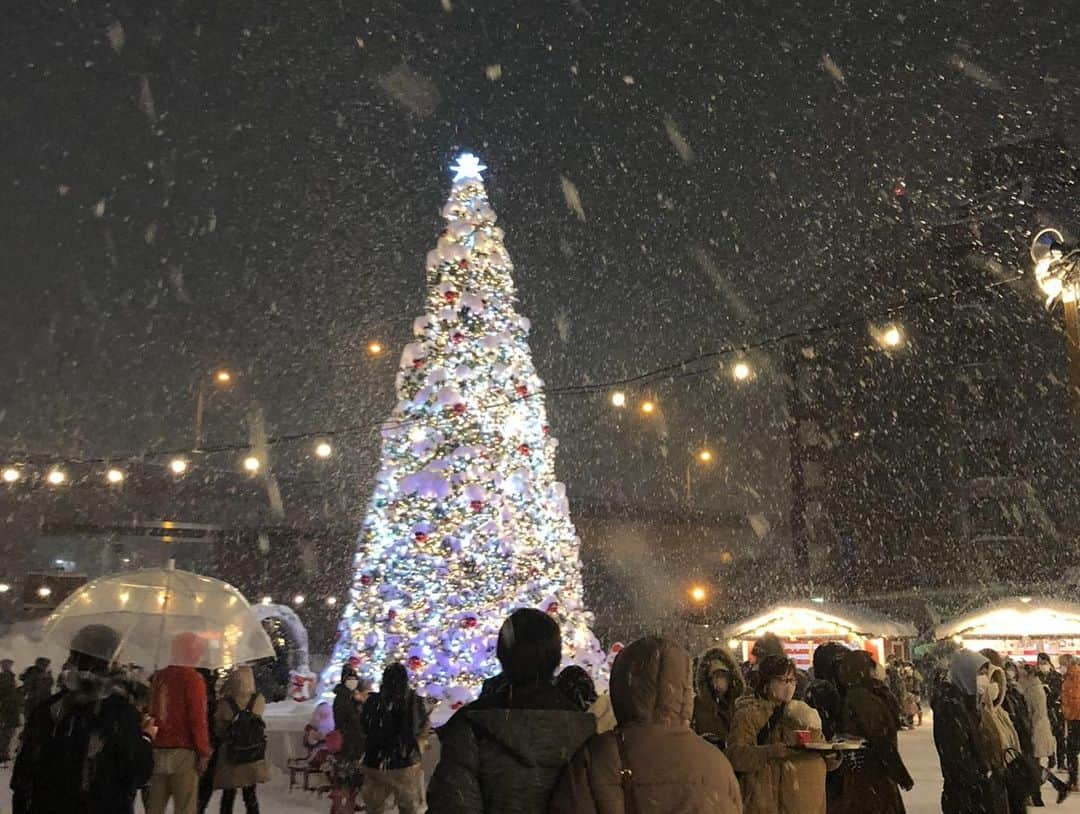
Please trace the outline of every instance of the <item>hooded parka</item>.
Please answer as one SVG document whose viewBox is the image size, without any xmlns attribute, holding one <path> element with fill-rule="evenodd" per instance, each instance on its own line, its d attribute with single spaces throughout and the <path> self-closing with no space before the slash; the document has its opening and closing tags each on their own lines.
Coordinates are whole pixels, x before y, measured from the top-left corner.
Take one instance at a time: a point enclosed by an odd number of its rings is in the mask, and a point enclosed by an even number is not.
<svg viewBox="0 0 1080 814">
<path fill-rule="evenodd" d="M 738 785 L 730 764 L 720 751 L 691 731 L 689 720 L 694 707 L 689 654 L 674 642 L 651 636 L 633 643 L 621 652 L 612 667 L 611 694 L 618 725 L 615 731 L 595 735 L 574 758 L 553 795 L 552 814 L 622 814 L 631 810 L 637 814 L 739 814 L 742 810 Z M 629 804 L 622 773 L 629 769 Z"/>
</svg>

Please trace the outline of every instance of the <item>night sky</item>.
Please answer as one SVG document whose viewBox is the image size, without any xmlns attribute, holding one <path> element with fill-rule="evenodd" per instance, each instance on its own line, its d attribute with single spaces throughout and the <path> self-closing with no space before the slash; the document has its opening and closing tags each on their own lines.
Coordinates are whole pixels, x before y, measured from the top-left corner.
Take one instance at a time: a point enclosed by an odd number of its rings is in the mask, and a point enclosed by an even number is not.
<svg viewBox="0 0 1080 814">
<path fill-rule="evenodd" d="M 896 439 L 872 450 L 873 481 L 923 507 L 943 500 L 929 473 L 941 448 L 930 442 L 913 458 L 893 454 L 951 408 L 933 397 L 955 377 L 953 311 L 920 305 L 898 315 L 912 341 L 903 360 L 882 361 L 859 317 L 935 292 L 977 286 L 1017 274 L 1026 257 L 1010 243 L 995 248 L 1002 267 L 979 278 L 933 262 L 956 248 L 957 214 L 979 189 L 971 164 L 980 151 L 1035 134 L 1074 132 L 1079 102 L 1078 24 L 1067 5 L 1010 2 L 806 3 L 740 1 L 660 3 L 277 2 L 55 2 L 9 3 L 1 30 L 2 94 L 0 369 L 0 449 L 11 453 L 112 455 L 190 447 L 195 379 L 220 364 L 236 370 L 278 434 L 344 427 L 334 468 L 313 475 L 299 443 L 274 451 L 283 477 L 319 477 L 363 506 L 378 456 L 376 425 L 391 411 L 397 355 L 423 305 L 424 256 L 439 234 L 450 160 L 460 148 L 478 152 L 488 166 L 488 190 L 505 232 L 538 371 L 552 387 L 616 380 L 719 348 L 834 323 L 848 326 L 796 342 L 834 353 L 852 426 L 888 418 Z M 786 387 L 780 344 L 747 355 L 758 376 L 736 387 L 725 356 L 716 372 L 658 381 L 630 395 L 658 397 L 664 415 L 650 422 L 615 416 L 602 395 L 552 395 L 548 407 L 571 497 L 647 506 L 680 505 L 687 457 L 706 444 L 721 455 L 717 467 L 700 475 L 698 506 L 783 523 L 787 507 Z M 1024 417 L 1023 468 L 1040 489 L 1071 472 L 1052 431 L 1067 425 L 1060 313 L 1046 314 L 1032 279 L 993 290 L 994 328 L 977 339 L 981 358 L 1000 361 L 1014 383 L 1010 404 Z M 1075 224 L 1076 195 L 1049 184 L 1038 206 L 1008 197 L 1020 233 L 1042 214 Z M 211 442 L 246 440 L 235 393 L 208 409 Z M 390 350 L 374 360 L 363 349 L 376 338 Z M 236 468 L 237 455 L 216 456 L 213 466 Z"/>
</svg>

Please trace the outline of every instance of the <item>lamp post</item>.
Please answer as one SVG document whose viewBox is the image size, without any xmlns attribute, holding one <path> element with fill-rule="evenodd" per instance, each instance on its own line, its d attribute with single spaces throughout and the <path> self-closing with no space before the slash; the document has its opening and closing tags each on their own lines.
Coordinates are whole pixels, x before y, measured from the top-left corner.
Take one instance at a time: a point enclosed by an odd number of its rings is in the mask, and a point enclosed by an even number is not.
<svg viewBox="0 0 1080 814">
<path fill-rule="evenodd" d="M 1069 384 L 1073 401 L 1080 417 L 1080 314 L 1077 309 L 1080 296 L 1080 247 L 1066 245 L 1063 235 L 1057 229 L 1047 228 L 1039 232 L 1033 240 L 1030 253 L 1035 265 L 1034 271 L 1036 280 L 1046 297 L 1046 308 L 1051 309 L 1059 299 L 1063 306 L 1068 364 Z"/>
<path fill-rule="evenodd" d="M 692 460 L 687 460 L 686 471 L 686 497 L 688 506 L 693 506 L 693 492 L 692 469 L 695 462 L 699 465 L 709 465 L 714 461 L 714 456 L 711 450 L 707 448 L 703 448 L 694 455 Z"/>
<path fill-rule="evenodd" d="M 210 385 L 222 390 L 233 385 L 235 375 L 227 369 L 221 368 L 213 371 L 201 373 L 198 378 L 195 409 L 194 430 L 194 450 L 198 451 L 202 448 L 205 407 L 207 401 L 211 394 Z"/>
</svg>

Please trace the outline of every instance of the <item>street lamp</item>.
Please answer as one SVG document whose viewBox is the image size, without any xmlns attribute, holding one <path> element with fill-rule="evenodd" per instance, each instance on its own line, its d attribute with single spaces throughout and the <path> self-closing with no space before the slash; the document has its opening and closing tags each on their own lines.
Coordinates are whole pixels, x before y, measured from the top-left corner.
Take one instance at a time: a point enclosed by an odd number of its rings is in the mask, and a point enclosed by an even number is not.
<svg viewBox="0 0 1080 814">
<path fill-rule="evenodd" d="M 627 399 L 625 393 L 621 391 L 614 391 L 611 396 L 611 402 L 614 407 L 619 408 L 625 407 Z"/>
<path fill-rule="evenodd" d="M 256 474 L 259 470 L 261 464 L 259 458 L 253 455 L 250 455 L 244 459 L 243 464 L 245 470 L 252 474 Z"/>
<path fill-rule="evenodd" d="M 209 397 L 208 386 L 211 382 L 219 389 L 224 389 L 231 386 L 234 381 L 234 374 L 226 368 L 221 368 L 214 371 L 208 376 L 205 372 L 199 375 L 196 397 L 194 428 L 195 450 L 201 449 L 203 441 L 203 429 L 205 408 L 206 402 Z"/>
<path fill-rule="evenodd" d="M 20 478 L 20 474 L 19 470 L 13 467 L 8 467 L 3 470 L 2 477 L 4 482 L 10 484 L 16 483 Z"/>
<path fill-rule="evenodd" d="M 1034 271 L 1036 280 L 1046 297 L 1046 307 L 1050 310 L 1058 299 L 1063 304 L 1070 386 L 1075 404 L 1080 412 L 1080 315 L 1077 302 L 1080 297 L 1080 247 L 1066 245 L 1062 233 L 1052 227 L 1040 231 L 1033 240 L 1030 251 L 1031 257 L 1035 264 Z"/>
<path fill-rule="evenodd" d="M 124 472 L 117 468 L 110 468 L 106 473 L 106 479 L 109 484 L 118 485 L 124 481 L 125 477 Z"/>
<path fill-rule="evenodd" d="M 707 448 L 703 448 L 696 453 L 692 459 L 688 459 L 686 466 L 686 497 L 688 506 L 693 504 L 693 484 L 692 469 L 694 461 L 703 466 L 707 466 L 712 464 L 715 457 L 713 452 Z"/>
<path fill-rule="evenodd" d="M 332 454 L 333 450 L 331 445 L 327 442 L 324 441 L 317 444 L 315 448 L 315 453 L 317 457 L 324 459 L 329 458 Z"/>
<path fill-rule="evenodd" d="M 692 601 L 698 604 L 702 604 L 707 598 L 707 591 L 703 586 L 694 584 L 696 585 L 691 586 L 688 593 Z"/>
<path fill-rule="evenodd" d="M 381 343 L 377 341 L 373 341 L 368 344 L 367 349 L 369 354 L 373 356 L 379 356 L 383 351 L 383 347 Z"/>
<path fill-rule="evenodd" d="M 749 365 L 744 362 L 737 362 L 732 369 L 732 376 L 738 381 L 746 381 L 750 376 L 752 371 Z"/>
<path fill-rule="evenodd" d="M 58 486 L 64 484 L 67 479 L 66 473 L 60 469 L 53 469 L 48 473 L 47 478 L 48 483 L 54 486 Z"/>
<path fill-rule="evenodd" d="M 645 400 L 640 405 L 640 410 L 642 414 L 649 416 L 653 415 L 656 410 L 656 403 L 650 400 Z"/>
<path fill-rule="evenodd" d="M 169 467 L 172 473 L 177 476 L 182 475 L 188 470 L 188 464 L 186 460 L 182 458 L 175 458 L 170 461 Z"/>
</svg>

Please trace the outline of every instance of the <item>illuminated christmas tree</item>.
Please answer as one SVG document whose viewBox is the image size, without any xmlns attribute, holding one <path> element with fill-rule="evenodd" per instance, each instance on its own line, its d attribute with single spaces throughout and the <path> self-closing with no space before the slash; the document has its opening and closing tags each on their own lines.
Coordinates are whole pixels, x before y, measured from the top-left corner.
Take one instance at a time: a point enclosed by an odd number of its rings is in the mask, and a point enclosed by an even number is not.
<svg viewBox="0 0 1080 814">
<path fill-rule="evenodd" d="M 427 259 L 428 311 L 413 323 L 415 341 L 404 348 L 396 384 L 399 402 L 382 429 L 382 465 L 358 542 L 357 571 L 327 680 L 346 657 L 358 657 L 362 671 L 374 677 L 388 661 L 404 661 L 420 689 L 436 697 L 462 702 L 499 669 L 494 650 L 502 621 L 515 607 L 537 607 L 556 617 L 564 634 L 564 662 L 580 664 L 594 674 L 601 672 L 606 658 L 590 629 L 591 615 L 583 608 L 578 539 L 570 517 L 565 487 L 554 478 L 556 439 L 549 435 L 540 378 L 536 375 L 527 341 L 530 322 L 516 312 L 512 265 L 483 184 L 479 159 L 466 152 L 456 162 L 450 196 L 441 213 L 448 224 Z"/>
</svg>

